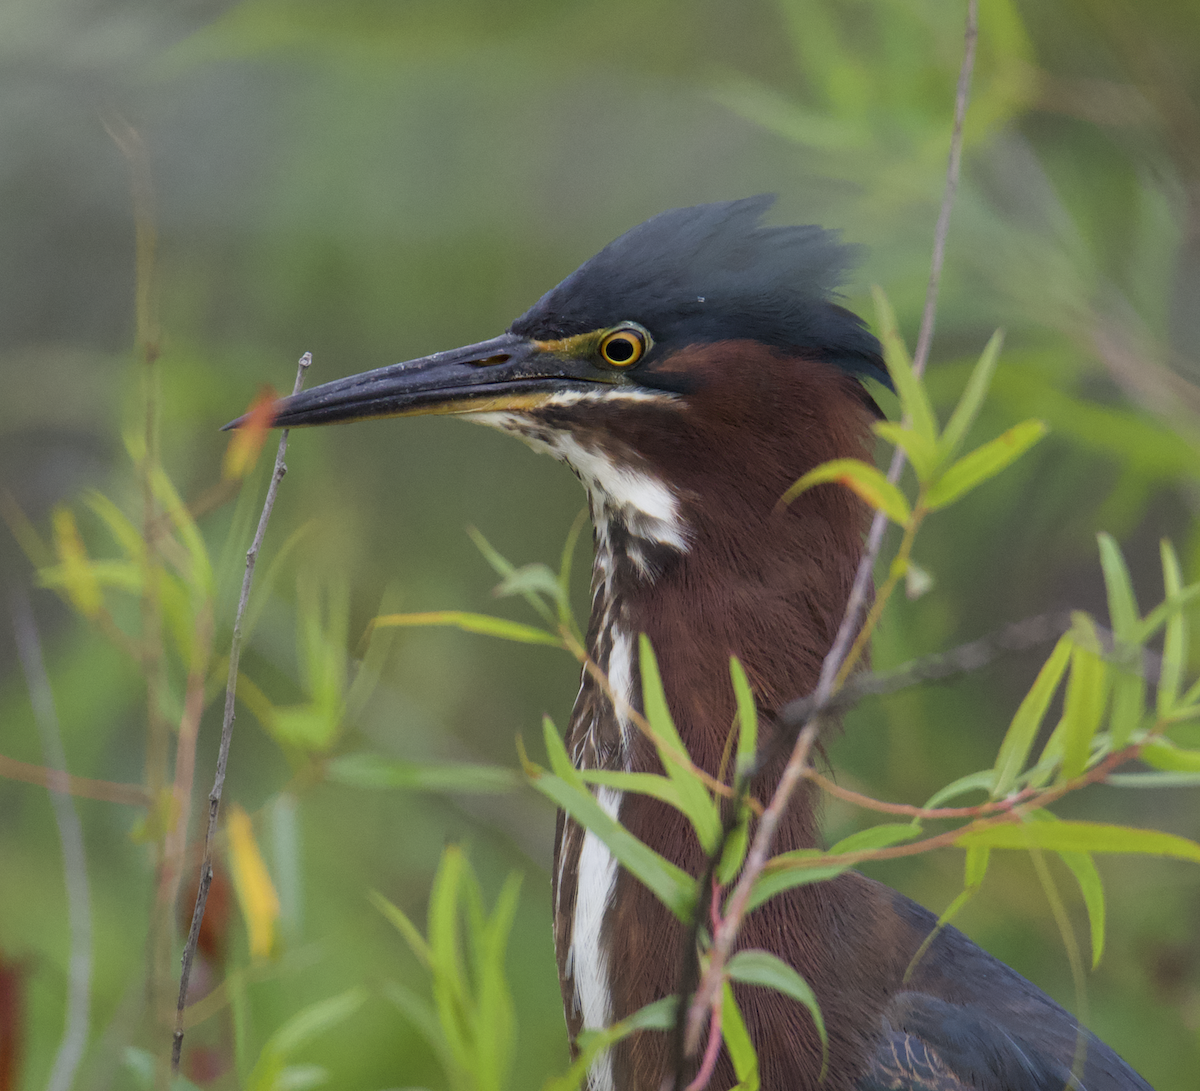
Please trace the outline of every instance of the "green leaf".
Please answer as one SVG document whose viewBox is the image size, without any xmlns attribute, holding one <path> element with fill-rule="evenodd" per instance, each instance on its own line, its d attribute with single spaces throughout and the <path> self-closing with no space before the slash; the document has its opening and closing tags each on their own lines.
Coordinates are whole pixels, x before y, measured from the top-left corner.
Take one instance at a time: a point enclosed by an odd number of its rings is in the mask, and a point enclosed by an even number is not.
<svg viewBox="0 0 1200 1091">
<path fill-rule="evenodd" d="M 851 865 L 844 863 L 829 864 L 809 863 L 827 855 L 815 849 L 801 849 L 780 854 L 772 858 L 752 885 L 746 911 L 756 908 L 775 896 L 795 887 L 832 879 L 850 869 Z"/>
<path fill-rule="evenodd" d="M 1007 823 L 965 832 L 954 842 L 958 847 L 968 848 L 982 846 L 1005 849 L 1027 849 L 1034 847 L 1058 852 L 1129 853 L 1152 855 L 1181 859 L 1200 863 L 1200 845 L 1185 838 L 1160 831 L 1081 821 L 1060 821 L 1056 822 Z"/>
<path fill-rule="evenodd" d="M 1106 910 L 1102 881 L 1091 855 L 1083 852 L 1064 851 L 1058 854 L 1076 878 L 1087 909 L 1091 933 L 1092 961 L 1093 969 L 1099 965 L 1104 949 Z"/>
<path fill-rule="evenodd" d="M 610 1027 L 602 1030 L 583 1030 L 577 1038 L 579 1054 L 563 1077 L 549 1079 L 543 1087 L 543 1091 L 576 1091 L 583 1083 L 590 1068 L 599 1054 L 634 1032 L 645 1030 L 670 1030 L 674 1026 L 677 1007 L 677 997 L 668 996 L 643 1007 L 633 1014 Z"/>
<path fill-rule="evenodd" d="M 1093 957 L 1093 969 L 1099 965 L 1104 945 L 1106 908 L 1102 883 L 1100 876 L 1090 853 L 1079 851 L 1060 851 L 1058 854 L 1077 880 L 1088 913 Z M 1032 823 L 1054 824 L 1060 821 L 1057 816 L 1046 810 L 1037 810 L 1028 815 Z"/>
<path fill-rule="evenodd" d="M 1145 700 L 1146 682 L 1140 673 L 1133 673 L 1115 665 L 1111 672 L 1112 696 L 1110 718 L 1111 745 L 1116 750 L 1126 746 L 1141 724 L 1145 714 Z"/>
<path fill-rule="evenodd" d="M 306 1007 L 288 1020 L 274 1032 L 263 1050 L 263 1056 L 273 1055 L 277 1058 L 283 1058 L 308 1044 L 318 1036 L 331 1030 L 354 1014 L 366 1000 L 368 995 L 365 988 L 356 987 Z M 249 1082 L 252 1088 L 262 1087 L 264 1091 L 269 1091 L 269 1086 L 256 1082 L 253 1076 Z"/>
<path fill-rule="evenodd" d="M 1018 776 L 1024 767 L 1051 700 L 1058 686 L 1070 658 L 1072 643 L 1070 635 L 1064 635 L 1059 640 L 1015 714 L 999 750 L 994 770 L 994 781 L 990 787 L 992 799 L 1003 798 L 1011 792 Z"/>
<path fill-rule="evenodd" d="M 945 806 L 947 802 L 974 791 L 989 792 L 994 782 L 994 769 L 989 769 L 962 776 L 933 794 L 921 809 L 930 810 Z"/>
<path fill-rule="evenodd" d="M 735 879 L 740 871 L 748 848 L 749 834 L 749 809 L 744 807 L 740 819 L 728 835 L 716 872 L 718 882 L 723 886 L 727 885 Z"/>
<path fill-rule="evenodd" d="M 956 455 L 978 415 L 990 386 L 1004 338 L 1002 331 L 998 330 L 990 338 L 972 372 L 956 406 L 937 444 L 937 453 L 941 462 L 949 461 Z"/>
<path fill-rule="evenodd" d="M 1200 773 L 1200 751 L 1179 748 L 1165 738 L 1158 737 L 1149 740 L 1141 747 L 1140 756 L 1145 763 L 1159 770 L 1178 772 Z"/>
<path fill-rule="evenodd" d="M 757 705 L 744 669 L 737 657 L 731 657 L 730 664 L 731 678 L 735 697 L 739 728 L 736 763 L 737 777 L 743 777 L 752 768 L 756 757 L 758 724 L 757 719 Z"/>
<path fill-rule="evenodd" d="M 560 569 L 558 577 L 559 592 L 557 599 L 559 606 L 559 622 L 582 643 L 582 636 L 579 631 L 579 627 L 571 610 L 570 594 L 571 590 L 571 575 L 574 553 L 579 537 L 588 520 L 588 511 L 585 506 L 578 514 L 572 524 L 565 539 L 560 561 Z"/>
<path fill-rule="evenodd" d="M 563 647 L 561 638 L 555 634 L 533 626 L 492 616 L 463 611 L 446 610 L 417 613 L 408 613 L 385 615 L 374 618 L 371 624 L 375 627 L 401 627 L 446 626 L 473 633 L 498 637 L 516 642 L 546 645 L 559 648 Z"/>
<path fill-rule="evenodd" d="M 929 489 L 925 499 L 925 506 L 931 511 L 939 510 L 954 502 L 966 493 L 999 473 L 1042 438 L 1048 432 L 1045 423 L 1035 419 L 1030 419 L 1012 427 L 1001 435 L 964 456 L 950 466 Z"/>
<path fill-rule="evenodd" d="M 1067 684 L 1062 723 L 1063 762 L 1060 779 L 1067 781 L 1079 776 L 1087 766 L 1091 751 L 1092 741 L 1101 724 L 1106 706 L 1109 677 L 1108 664 L 1097 655 L 1076 643 L 1071 652 L 1071 669 Z"/>
<path fill-rule="evenodd" d="M 812 1017 L 822 1043 L 824 1058 L 822 1072 L 827 1061 L 828 1040 L 819 1004 L 809 985 L 794 968 L 770 952 L 763 950 L 752 949 L 737 951 L 727 964 L 727 973 L 731 979 L 744 983 L 770 988 L 792 998 L 804 1006 Z"/>
<path fill-rule="evenodd" d="M 692 770 L 679 761 L 688 754 L 669 712 L 655 655 L 648 637 L 642 633 L 639 638 L 639 661 L 642 685 L 642 701 L 646 718 L 654 735 L 659 756 L 678 794 L 677 806 L 689 819 L 705 852 L 712 853 L 719 842 L 722 828 L 719 810 L 708 789 Z"/>
<path fill-rule="evenodd" d="M 885 823 L 856 832 L 839 841 L 828 850 L 828 855 L 837 855 L 874 850 L 911 840 L 919 836 L 922 831 L 921 826 L 913 821 L 909 823 Z"/>
<path fill-rule="evenodd" d="M 372 890 L 368 895 L 370 901 L 375 907 L 401 934 L 413 952 L 428 970 L 431 963 L 431 953 L 425 938 L 407 915 L 379 892 Z"/>
<path fill-rule="evenodd" d="M 574 819 L 601 839 L 619 862 L 647 887 L 684 923 L 689 923 L 696 905 L 696 881 L 685 872 L 652 850 L 622 826 L 601 805 L 586 787 L 578 772 L 574 770 L 561 740 L 551 722 L 547 719 L 543 722 L 546 745 L 555 775 L 542 774 L 531 778 L 533 786 L 562 808 Z"/>
<path fill-rule="evenodd" d="M 1160 717 L 1169 715 L 1178 699 L 1188 654 L 1188 638 L 1187 619 L 1182 609 L 1174 612 L 1167 620 L 1162 652 L 1162 659 L 1157 690 L 1156 708 Z M 1171 602 L 1179 597 L 1183 589 L 1182 573 L 1178 559 L 1170 542 L 1165 539 L 1160 542 L 1160 549 L 1166 601 Z"/>
<path fill-rule="evenodd" d="M 964 870 L 964 886 L 968 888 L 977 889 L 983 884 L 990 861 L 990 854 L 991 850 L 985 847 L 969 848 L 965 853 Z"/>
<path fill-rule="evenodd" d="M 882 289 L 875 285 L 872 290 L 876 311 L 876 319 L 886 364 L 896 390 L 906 422 L 910 423 L 916 433 L 932 445 L 937 441 L 937 427 L 931 404 L 924 386 L 913 370 L 907 350 L 900 335 L 894 311 Z"/>
<path fill-rule="evenodd" d="M 920 481 L 926 481 L 935 474 L 938 466 L 938 453 L 936 445 L 910 427 L 892 421 L 877 421 L 872 426 L 872 430 L 884 440 L 904 450 Z"/>
<path fill-rule="evenodd" d="M 1200 787 L 1200 772 L 1150 772 L 1152 773 L 1111 774 L 1104 779 L 1105 784 L 1122 788 L 1142 788 L 1157 789 L 1177 787 Z"/>
<path fill-rule="evenodd" d="M 1137 634 L 1137 642 L 1142 643 L 1149 639 L 1157 630 L 1182 609 L 1200 598 L 1200 583 L 1195 583 L 1184 588 L 1176 595 L 1169 598 L 1149 612 L 1140 624 Z"/>
<path fill-rule="evenodd" d="M 1136 631 L 1140 616 L 1128 569 L 1118 544 L 1111 535 L 1101 532 L 1098 536 L 1100 557 L 1106 588 L 1109 612 L 1115 638 L 1118 644 L 1125 645 L 1131 649 L 1136 645 Z"/>
<path fill-rule="evenodd" d="M 508 792 L 520 786 L 522 779 L 517 771 L 505 767 L 463 763 L 427 764 L 404 761 L 368 752 L 357 752 L 339 756 L 328 763 L 325 769 L 328 780 L 354 787 L 368 789 L 398 789 L 443 792 Z"/>
<path fill-rule="evenodd" d="M 186 551 L 190 563 L 189 570 L 180 573 L 191 588 L 202 596 L 209 597 L 213 594 L 214 581 L 212 568 L 203 536 L 167 474 L 157 465 L 151 472 L 152 487 L 172 522 Z"/>
<path fill-rule="evenodd" d="M 677 785 L 668 778 L 660 775 L 647 773 L 630 773 L 613 770 L 593 770 L 583 769 L 578 771 L 582 780 L 588 784 L 613 788 L 654 797 L 687 815 L 681 803 Z"/>
<path fill-rule="evenodd" d="M 809 488 L 822 484 L 836 482 L 850 489 L 874 509 L 883 511 L 893 522 L 906 527 L 911 519 L 911 511 L 905 497 L 898 487 L 890 482 L 879 468 L 857 459 L 843 458 L 823 463 L 806 473 L 787 490 L 779 502 L 785 506 Z"/>
<path fill-rule="evenodd" d="M 721 1029 L 724 1044 L 729 1053 L 738 1082 L 730 1091 L 759 1091 L 760 1083 L 757 1053 L 737 1004 L 730 983 L 725 981 L 722 988 Z"/>
<path fill-rule="evenodd" d="M 443 1067 L 449 1071 L 454 1067 L 454 1061 L 440 1029 L 436 1014 L 428 1002 L 406 986 L 398 982 L 389 980 L 383 983 L 382 990 L 384 997 L 397 1008 L 399 1012 L 411 1022 L 438 1055 Z"/>
</svg>

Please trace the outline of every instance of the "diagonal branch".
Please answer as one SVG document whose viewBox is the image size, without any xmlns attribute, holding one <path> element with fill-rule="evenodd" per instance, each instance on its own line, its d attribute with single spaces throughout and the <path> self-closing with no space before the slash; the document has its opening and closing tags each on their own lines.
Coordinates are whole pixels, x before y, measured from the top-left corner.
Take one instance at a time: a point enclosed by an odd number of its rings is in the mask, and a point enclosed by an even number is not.
<svg viewBox="0 0 1200 1091">
<path fill-rule="evenodd" d="M 196 903 L 181 962 L 181 975 L 171 1056 L 172 1075 L 178 1074 L 184 1034 L 184 1012 L 190 975 L 212 876 L 212 851 L 231 741 L 234 718 L 236 686 L 242 639 L 242 624 L 248 601 L 256 562 L 275 501 L 279 484 L 286 472 L 285 457 L 289 431 L 285 428 L 281 434 L 276 458 L 262 513 L 251 545 L 247 553 L 246 567 L 233 628 L 224 714 L 214 785 L 209 796 L 209 813 Z M 293 394 L 299 392 L 307 369 L 312 361 L 311 353 L 306 353 L 300 358 Z"/>
</svg>

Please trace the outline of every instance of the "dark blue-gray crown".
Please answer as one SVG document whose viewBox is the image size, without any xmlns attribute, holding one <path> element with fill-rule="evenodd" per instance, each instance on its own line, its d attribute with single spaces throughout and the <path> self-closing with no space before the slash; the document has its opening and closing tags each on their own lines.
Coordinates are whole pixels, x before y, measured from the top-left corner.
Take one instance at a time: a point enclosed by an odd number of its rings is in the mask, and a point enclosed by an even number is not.
<svg viewBox="0 0 1200 1091">
<path fill-rule="evenodd" d="M 841 243 L 837 233 L 814 226 L 762 226 L 759 220 L 776 199 L 771 194 L 670 210 L 655 216 L 618 237 L 549 292 L 512 324 L 512 332 L 545 340 L 566 337 L 632 320 L 649 330 L 659 348 L 670 351 L 689 344 L 746 338 L 827 362 L 857 376 L 869 376 L 891 386 L 877 342 L 857 316 L 834 302 L 836 292 L 855 256 L 855 249 Z"/>
</svg>

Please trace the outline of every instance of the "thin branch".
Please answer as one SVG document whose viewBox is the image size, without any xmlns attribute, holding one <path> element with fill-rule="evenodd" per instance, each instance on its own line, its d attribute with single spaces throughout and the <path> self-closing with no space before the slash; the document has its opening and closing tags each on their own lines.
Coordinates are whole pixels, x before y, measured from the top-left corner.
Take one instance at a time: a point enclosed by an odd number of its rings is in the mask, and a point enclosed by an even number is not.
<svg viewBox="0 0 1200 1091">
<path fill-rule="evenodd" d="M 47 1084 L 47 1091 L 70 1091 L 88 1040 L 92 955 L 92 930 L 89 888 L 81 823 L 69 792 L 70 781 L 52 692 L 42 656 L 34 615 L 24 591 L 13 591 L 11 605 L 17 648 L 40 734 L 51 801 L 62 846 L 65 886 L 67 895 L 70 948 L 64 1033 Z"/>
<path fill-rule="evenodd" d="M 173 1075 L 178 1073 L 184 1034 L 184 1015 L 189 980 L 212 876 L 212 852 L 232 735 L 237 680 L 242 638 L 242 624 L 248 601 L 256 562 L 275 501 L 279 484 L 286 472 L 285 457 L 289 430 L 284 429 L 281 435 L 273 471 L 257 529 L 247 555 L 245 572 L 233 628 L 224 713 L 214 784 L 209 796 L 209 813 L 197 897 L 190 928 L 181 961 L 181 974 L 172 1047 L 171 1067 Z M 305 373 L 312 361 L 311 352 L 300 357 L 293 395 L 301 389 Z"/>
<path fill-rule="evenodd" d="M 822 722 L 822 711 L 836 689 L 835 683 L 857 631 L 888 519 L 880 512 L 875 516 L 836 639 L 824 662 L 815 692 L 815 710 L 797 736 L 792 754 L 782 773 L 774 796 L 763 814 L 724 920 L 715 931 L 709 963 L 688 1006 L 682 998 L 680 1021 L 687 1018 L 683 1046 L 690 1056 L 698 1044 L 703 1022 L 718 991 L 749 900 L 751 886 L 767 862 L 777 825 L 797 784 L 801 781 Z M 963 124 L 968 103 L 978 29 L 978 0 L 968 0 L 963 59 L 956 92 L 955 115 L 944 194 L 935 233 L 930 278 L 914 367 L 918 376 L 923 372 L 931 343 L 949 220 L 957 190 L 961 161 Z M 887 478 L 897 482 L 904 465 L 903 451 L 897 447 Z M 682 1066 L 677 1067 L 674 1086 L 681 1087 Z"/>
<path fill-rule="evenodd" d="M 0 755 L 0 777 L 24 782 L 47 788 L 53 785 L 56 791 L 65 791 L 73 796 L 133 806 L 146 806 L 149 802 L 148 794 L 142 785 L 99 780 L 66 774 L 65 785 L 61 771 Z"/>
</svg>

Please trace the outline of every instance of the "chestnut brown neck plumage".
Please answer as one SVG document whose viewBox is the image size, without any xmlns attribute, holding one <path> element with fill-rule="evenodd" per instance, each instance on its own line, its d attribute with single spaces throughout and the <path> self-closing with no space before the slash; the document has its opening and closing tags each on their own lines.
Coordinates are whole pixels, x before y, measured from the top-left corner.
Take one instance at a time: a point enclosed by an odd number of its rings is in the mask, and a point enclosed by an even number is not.
<svg viewBox="0 0 1200 1091">
<path fill-rule="evenodd" d="M 650 575 L 620 561 L 604 566 L 598 555 L 589 645 L 603 668 L 614 640 L 606 625 L 649 637 L 658 657 L 666 694 L 683 741 L 698 765 L 717 775 L 735 711 L 728 667 L 731 654 L 743 662 L 764 715 L 796 695 L 811 692 L 840 621 L 862 549 L 863 510 L 848 491 L 836 486 L 817 487 L 785 509 L 777 503 L 790 484 L 818 463 L 834 457 L 865 457 L 871 417 L 858 383 L 833 368 L 740 342 L 725 342 L 686 350 L 667 362 L 694 377 L 698 389 L 685 406 L 622 406 L 594 413 L 578 443 L 662 481 L 678 499 L 687 550 L 658 546 Z M 681 937 L 674 919 L 646 888 L 621 871 L 600 931 L 612 1018 L 620 1018 L 677 988 Z M 776 948 L 798 967 L 820 995 L 837 972 L 823 919 L 845 915 L 835 903 L 850 892 L 827 883 L 768 904 L 747 925 L 744 942 Z M 788 1079 L 773 1086 L 814 1086 L 822 1055 L 807 1013 L 779 995 L 750 989 L 746 1015 L 759 1046 L 762 1070 Z M 620 821 L 659 853 L 694 874 L 701 874 L 705 860 L 685 818 L 649 797 L 626 795 L 620 805 Z M 615 737 L 592 749 L 610 765 L 640 771 L 659 771 L 653 746 L 635 732 L 628 754 L 621 750 L 607 697 L 586 678 L 568 740 L 572 753 L 586 753 L 585 736 L 607 730 Z M 565 1004 L 576 1034 L 583 1023 L 571 950 L 581 831 L 560 821 L 556 933 Z M 665 1036 L 640 1035 L 613 1052 L 613 1087 L 657 1090 L 668 1068 Z M 817 825 L 812 794 L 803 788 L 784 818 L 776 843 L 779 850 L 816 845 Z M 835 1041 L 830 1087 L 838 1087 L 846 1072 Z M 759 791 L 769 793 L 774 785 L 769 773 Z M 759 384 L 745 384 L 746 374 L 758 374 Z M 549 412 L 547 426 L 562 426 Z"/>
</svg>

